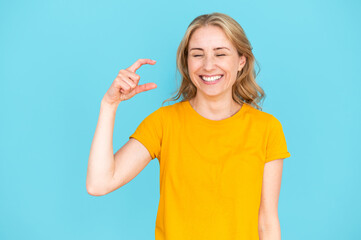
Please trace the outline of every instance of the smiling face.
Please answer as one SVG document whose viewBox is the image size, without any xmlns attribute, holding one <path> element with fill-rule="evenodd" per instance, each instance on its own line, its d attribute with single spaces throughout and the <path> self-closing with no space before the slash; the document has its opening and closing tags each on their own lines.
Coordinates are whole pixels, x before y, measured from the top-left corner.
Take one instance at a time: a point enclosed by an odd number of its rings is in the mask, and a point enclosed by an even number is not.
<svg viewBox="0 0 361 240">
<path fill-rule="evenodd" d="M 246 62 L 246 58 L 243 56 L 239 56 L 236 49 L 220 27 L 210 25 L 205 27 L 198 28 L 192 35 L 189 41 L 188 48 L 188 56 L 187 60 L 188 64 L 188 70 L 191 80 L 197 89 L 197 95 L 201 93 L 205 97 L 232 97 L 232 87 L 236 80 L 237 72 L 241 70 Z"/>
</svg>

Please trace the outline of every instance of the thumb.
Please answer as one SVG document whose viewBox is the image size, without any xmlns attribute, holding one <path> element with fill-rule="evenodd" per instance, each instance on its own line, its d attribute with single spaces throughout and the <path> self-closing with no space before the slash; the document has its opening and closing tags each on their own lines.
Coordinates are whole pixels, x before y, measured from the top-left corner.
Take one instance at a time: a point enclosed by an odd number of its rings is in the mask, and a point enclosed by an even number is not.
<svg viewBox="0 0 361 240">
<path fill-rule="evenodd" d="M 157 85 L 154 83 L 144 83 L 146 84 L 139 85 L 135 88 L 136 94 L 146 91 L 157 88 Z"/>
</svg>

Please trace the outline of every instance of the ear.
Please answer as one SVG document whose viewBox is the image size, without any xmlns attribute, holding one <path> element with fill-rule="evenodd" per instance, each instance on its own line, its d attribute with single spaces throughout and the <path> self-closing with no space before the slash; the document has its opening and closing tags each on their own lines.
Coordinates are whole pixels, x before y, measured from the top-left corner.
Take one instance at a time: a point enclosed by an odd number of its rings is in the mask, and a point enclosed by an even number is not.
<svg viewBox="0 0 361 240">
<path fill-rule="evenodd" d="M 239 64 L 238 71 L 241 71 L 246 63 L 246 57 L 243 55 L 239 57 L 239 61 L 240 59 Z"/>
</svg>

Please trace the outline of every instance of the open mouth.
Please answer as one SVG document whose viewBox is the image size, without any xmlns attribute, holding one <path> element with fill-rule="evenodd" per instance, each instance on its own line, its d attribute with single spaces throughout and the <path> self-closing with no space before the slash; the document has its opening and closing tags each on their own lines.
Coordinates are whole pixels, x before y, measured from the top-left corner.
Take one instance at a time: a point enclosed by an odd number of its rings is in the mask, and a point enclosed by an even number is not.
<svg viewBox="0 0 361 240">
<path fill-rule="evenodd" d="M 204 83 L 208 85 L 212 85 L 217 83 L 223 79 L 223 75 L 218 75 L 217 77 L 213 77 L 205 79 L 201 76 L 203 75 L 199 75 L 199 77 L 202 81 Z"/>
</svg>

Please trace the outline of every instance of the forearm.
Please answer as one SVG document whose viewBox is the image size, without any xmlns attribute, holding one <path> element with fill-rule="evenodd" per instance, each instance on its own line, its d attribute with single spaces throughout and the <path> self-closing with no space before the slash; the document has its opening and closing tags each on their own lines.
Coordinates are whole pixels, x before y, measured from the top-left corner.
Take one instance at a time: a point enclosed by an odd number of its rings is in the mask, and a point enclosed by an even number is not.
<svg viewBox="0 0 361 240">
<path fill-rule="evenodd" d="M 106 103 L 102 99 L 100 110 L 97 126 L 95 132 L 91 146 L 88 164 L 86 184 L 88 192 L 96 194 L 101 194 L 105 189 L 107 185 L 111 180 L 113 176 L 115 164 L 114 162 L 113 143 L 113 134 L 115 118 L 117 107 L 117 105 L 110 105 Z"/>
<path fill-rule="evenodd" d="M 276 217 L 272 219 L 272 220 L 265 224 L 259 224 L 259 239 L 262 240 L 281 240 L 281 232 L 280 225 L 278 217 L 276 219 Z"/>
</svg>

